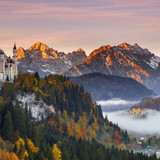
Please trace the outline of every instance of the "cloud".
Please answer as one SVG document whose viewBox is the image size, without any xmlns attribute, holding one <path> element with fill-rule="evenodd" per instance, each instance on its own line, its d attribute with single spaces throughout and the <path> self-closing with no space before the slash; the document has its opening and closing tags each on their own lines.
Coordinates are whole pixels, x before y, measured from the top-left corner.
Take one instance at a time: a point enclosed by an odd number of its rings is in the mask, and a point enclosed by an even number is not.
<svg viewBox="0 0 160 160">
<path fill-rule="evenodd" d="M 108 119 L 113 122 L 119 125 L 119 127 L 128 131 L 132 133 L 144 134 L 159 135 L 160 135 L 160 123 L 158 123 L 160 120 L 160 113 L 159 111 L 151 110 L 147 110 L 145 111 L 149 114 L 148 115 L 146 119 L 138 119 L 131 117 L 133 116 L 125 115 L 127 114 L 123 111 L 113 112 L 108 113 L 104 112 L 103 115 L 105 116 L 107 114 Z"/>
<path fill-rule="evenodd" d="M 135 1 L 129 1 L 129 3 L 124 0 L 119 1 L 113 0 L 115 1 L 106 1 L 103 3 L 99 3 L 101 2 L 94 1 L 96 5 L 92 5 L 91 1 L 86 1 L 85 5 L 83 6 L 82 6 L 78 4 L 83 4 L 83 2 L 74 2 L 70 1 L 69 5 L 64 1 L 58 2 L 42 1 L 38 3 L 34 2 L 14 1 L 0 1 L 0 12 L 5 13 L 0 17 L 2 18 L 6 18 L 8 17 L 4 15 L 12 14 L 10 15 L 12 16 L 7 18 L 10 18 L 14 15 L 15 15 L 22 18 L 27 17 L 33 18 L 34 17 L 39 18 L 44 18 L 42 17 L 50 18 L 48 17 L 60 18 L 65 19 L 66 17 L 70 18 L 67 20 L 86 19 L 90 20 L 90 18 L 94 18 L 96 22 L 96 17 L 100 18 L 100 17 L 104 18 L 105 17 L 114 17 L 118 16 L 118 18 L 122 16 L 126 17 L 130 16 L 132 20 L 133 16 L 132 18 L 131 16 L 135 15 L 134 16 L 141 14 L 142 14 L 144 17 L 146 12 L 152 15 L 159 10 L 159 7 L 158 7 L 154 5 L 152 6 L 150 1 L 143 1 L 143 3 L 135 3 Z M 75 6 L 70 5 L 75 3 Z M 32 15 L 33 17 L 30 17 Z M 89 4 L 91 5 L 86 5 Z M 145 7 L 148 6 L 147 8 Z"/>
<path fill-rule="evenodd" d="M 103 112 L 107 111 L 111 111 L 122 110 L 128 109 L 132 106 L 140 102 L 138 101 L 130 101 L 119 99 L 113 99 L 105 101 L 101 100 L 96 102 L 97 104 L 101 105 L 102 109 Z"/>
<path fill-rule="evenodd" d="M 102 101 L 97 101 L 97 103 L 104 106 L 105 104 L 105 106 L 108 105 L 128 105 L 126 104 L 130 105 L 134 105 L 134 104 L 138 102 L 136 101 L 128 101 L 120 99 L 113 99 L 111 100 L 106 101 L 100 100 Z"/>
<path fill-rule="evenodd" d="M 0 22 L 1 20 L 0 30 L 5 34 L 12 33 L 11 36 L 1 36 L 0 43 L 3 50 L 7 45 L 11 45 L 11 41 L 18 40 L 21 45 L 25 46 L 29 45 L 29 42 L 38 41 L 44 41 L 50 44 L 58 44 L 58 49 L 61 44 L 63 49 L 70 50 L 79 44 L 79 45 L 88 49 L 88 54 L 94 49 L 102 45 L 112 44 L 116 45 L 125 41 L 129 43 L 136 42 L 148 48 L 152 51 L 156 51 L 158 55 L 159 39 L 160 29 L 159 31 L 160 23 L 160 0 L 137 0 L 133 1 L 123 0 L 81 0 L 83 1 L 75 0 L 45 0 L 47 1 L 41 0 L 2 0 L 0 3 Z"/>
</svg>

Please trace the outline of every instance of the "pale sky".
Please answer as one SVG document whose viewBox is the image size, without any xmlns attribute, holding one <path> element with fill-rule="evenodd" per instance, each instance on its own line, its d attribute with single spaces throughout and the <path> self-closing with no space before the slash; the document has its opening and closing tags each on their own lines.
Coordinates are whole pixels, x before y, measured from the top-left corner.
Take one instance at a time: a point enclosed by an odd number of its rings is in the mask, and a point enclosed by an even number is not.
<svg viewBox="0 0 160 160">
<path fill-rule="evenodd" d="M 148 48 L 153 53 L 160 56 L 160 0 L 4 0 L 6 1 L 0 0 L 0 48 L 4 50 L 6 54 L 11 54 L 14 42 L 15 40 L 18 47 L 29 48 L 32 44 L 38 41 L 42 42 L 59 51 L 63 51 L 66 53 L 71 52 L 79 48 L 83 48 L 86 52 L 88 54 L 95 49 L 101 46 L 110 44 L 111 46 L 126 42 L 130 44 L 137 43 L 143 48 Z"/>
</svg>

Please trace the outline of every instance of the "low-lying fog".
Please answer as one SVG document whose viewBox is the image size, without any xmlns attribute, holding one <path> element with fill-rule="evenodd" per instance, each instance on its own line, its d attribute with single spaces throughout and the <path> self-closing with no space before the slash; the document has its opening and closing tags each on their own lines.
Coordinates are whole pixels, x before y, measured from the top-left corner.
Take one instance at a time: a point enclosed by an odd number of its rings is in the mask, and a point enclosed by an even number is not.
<svg viewBox="0 0 160 160">
<path fill-rule="evenodd" d="M 114 123 L 118 124 L 119 126 L 120 127 L 130 132 L 132 132 L 140 134 L 159 135 L 160 137 L 160 112 L 153 110 L 147 110 L 148 114 L 146 119 L 139 119 L 132 117 L 134 116 L 128 115 L 126 114 L 129 109 L 133 106 L 140 102 L 141 101 L 129 101 L 118 99 L 111 99 L 113 100 L 102 101 L 104 100 L 98 101 L 97 100 L 97 104 L 101 105 L 104 117 L 107 114 L 108 119 Z"/>
<path fill-rule="evenodd" d="M 140 134 L 158 135 L 160 135 L 160 113 L 159 111 L 151 110 L 147 110 L 148 114 L 146 119 L 138 119 L 134 118 L 130 115 L 126 115 L 126 111 L 107 112 L 103 112 L 104 117 L 107 114 L 108 119 L 114 123 L 120 125 L 118 126 L 130 132 L 132 132 Z"/>
<path fill-rule="evenodd" d="M 110 111 L 112 111 L 125 110 L 130 108 L 134 105 L 140 102 L 141 101 L 132 101 L 117 99 L 112 99 L 110 100 L 105 101 L 101 100 L 96 102 L 97 104 L 101 105 L 102 109 L 103 112 Z"/>
</svg>

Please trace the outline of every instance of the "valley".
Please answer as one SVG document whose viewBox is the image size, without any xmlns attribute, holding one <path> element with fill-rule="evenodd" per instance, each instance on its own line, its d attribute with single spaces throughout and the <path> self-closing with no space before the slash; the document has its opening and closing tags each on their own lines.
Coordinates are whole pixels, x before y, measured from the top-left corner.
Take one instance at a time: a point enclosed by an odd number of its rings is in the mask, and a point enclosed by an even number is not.
<svg viewBox="0 0 160 160">
<path fill-rule="evenodd" d="M 126 0 L 44 0 L 1 0 L 0 3 L 0 160 L 160 160 L 160 44 L 160 0 L 136 0 L 132 1 Z"/>
<path fill-rule="evenodd" d="M 94 159 L 108 157 L 117 159 L 124 154 L 126 158 L 130 156 L 144 157 L 148 157 L 156 159 L 156 155 L 160 147 L 159 138 L 160 130 L 158 125 L 154 125 L 159 119 L 159 98 L 157 98 L 157 92 L 151 86 L 156 84 L 152 72 L 158 72 L 158 57 L 156 57 L 147 50 L 137 45 L 130 45 L 125 43 L 112 47 L 111 46 L 103 47 L 94 51 L 87 57 L 84 51 L 81 48 L 74 52 L 66 54 L 57 51 L 40 42 L 36 42 L 28 49 L 19 48 L 17 51 L 19 73 L 12 83 L 7 81 L 2 82 L 0 97 L 0 125 L 1 143 L 6 144 L 8 140 L 11 146 L 11 151 L 19 157 L 31 155 L 34 159 L 44 157 L 48 159 L 50 158 L 53 151 L 56 147 L 62 152 L 61 157 L 71 159 L 73 153 L 77 159 L 84 159 L 84 157 L 91 157 L 88 159 Z M 98 158 L 89 148 L 85 154 L 73 151 L 72 147 L 78 149 L 76 144 L 87 143 L 82 146 L 82 150 L 86 150 L 84 146 L 89 146 L 93 147 L 97 144 L 100 148 Z M 152 64 L 146 63 L 140 54 L 145 55 Z M 49 156 L 45 149 L 51 150 Z M 113 151 L 117 151 L 118 155 L 113 155 Z M 3 154 L 8 154 L 4 150 L 2 147 Z M 145 64 L 149 66 L 144 69 Z M 29 148 L 31 144 L 34 149 Z M 45 148 L 40 145 L 42 142 Z M 68 145 L 73 142 L 73 146 Z M 109 149 L 111 153 L 106 153 Z M 20 143 L 21 147 L 16 146 Z M 7 151 L 10 151 L 7 145 Z M 18 124 L 19 120 L 22 123 Z M 154 63 L 152 63 L 154 57 Z"/>
</svg>

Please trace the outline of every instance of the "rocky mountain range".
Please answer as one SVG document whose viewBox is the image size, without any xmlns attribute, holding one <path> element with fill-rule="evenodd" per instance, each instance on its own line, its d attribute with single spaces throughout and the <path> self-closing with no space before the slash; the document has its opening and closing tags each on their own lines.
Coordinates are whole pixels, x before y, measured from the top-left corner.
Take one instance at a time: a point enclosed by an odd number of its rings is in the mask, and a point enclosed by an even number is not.
<svg viewBox="0 0 160 160">
<path fill-rule="evenodd" d="M 48 46 L 43 43 L 39 42 L 35 42 L 30 48 L 25 50 L 25 49 L 21 47 L 17 49 L 18 57 L 18 68 L 19 72 L 31 72 L 29 73 L 39 72 L 40 76 L 45 76 L 49 74 L 58 74 L 75 65 L 82 63 L 85 59 L 87 57 L 83 49 L 80 48 L 76 50 L 78 51 L 74 51 L 71 53 L 66 54 L 63 52 L 58 52 L 58 51 L 48 47 Z"/>
<path fill-rule="evenodd" d="M 115 76 L 110 75 L 106 75 L 99 73 L 89 73 L 91 74 L 86 74 L 81 76 L 75 77 L 70 77 L 70 79 L 71 81 L 80 85 L 83 86 L 86 91 L 90 93 L 92 97 L 95 101 L 112 99 L 115 98 L 117 98 L 125 100 L 139 100 L 150 97 L 154 97 L 155 95 L 155 93 L 147 88 L 143 85 L 135 80 L 131 78 Z"/>
<path fill-rule="evenodd" d="M 86 58 L 84 62 L 78 65 L 72 67 L 61 73 L 61 74 L 69 77 L 73 77 L 82 75 L 90 73 L 101 73 L 107 75 L 114 75 L 124 77 L 128 77 L 132 78 L 150 88 L 159 93 L 160 85 L 159 86 L 160 74 L 160 68 L 159 64 L 160 60 L 160 57 L 156 56 L 147 49 L 145 49 L 141 48 L 138 44 L 135 44 L 131 45 L 126 43 L 122 43 L 122 44 L 115 46 L 111 47 L 110 45 L 104 46 L 101 47 L 95 50 Z"/>
<path fill-rule="evenodd" d="M 63 52 L 59 52 L 55 50 L 40 42 L 36 42 L 36 43 L 32 45 L 29 49 L 18 48 L 17 53 L 18 51 L 18 66 L 19 72 L 28 72 L 32 73 L 37 71 L 41 76 L 45 76 L 49 74 L 59 74 L 64 75 L 70 77 L 74 77 L 79 76 L 90 73 L 99 73 L 107 75 L 114 75 L 122 77 L 127 77 L 132 78 L 139 82 L 143 84 L 154 91 L 158 94 L 160 94 L 160 68 L 159 61 L 160 63 L 160 58 L 152 53 L 147 49 L 143 49 L 137 44 L 129 45 L 131 44 L 124 43 L 114 46 L 106 45 L 108 46 L 103 46 L 95 50 L 87 57 L 83 49 L 79 49 L 70 53 L 66 54 Z"/>
</svg>

